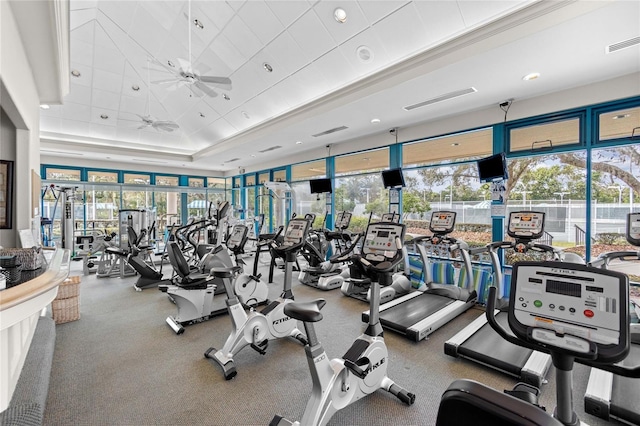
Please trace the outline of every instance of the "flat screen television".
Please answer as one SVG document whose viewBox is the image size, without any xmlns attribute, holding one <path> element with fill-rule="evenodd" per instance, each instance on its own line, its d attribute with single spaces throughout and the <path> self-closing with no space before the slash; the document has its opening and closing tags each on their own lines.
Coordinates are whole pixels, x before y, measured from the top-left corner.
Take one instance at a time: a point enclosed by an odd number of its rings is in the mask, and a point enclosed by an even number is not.
<svg viewBox="0 0 640 426">
<path fill-rule="evenodd" d="M 404 187 L 405 185 L 402 169 L 398 168 L 399 169 L 394 169 L 383 171 L 382 172 L 383 187 L 387 188 Z"/>
<path fill-rule="evenodd" d="M 314 179 L 309 181 L 310 185 L 310 192 L 313 194 L 332 193 L 332 188 L 331 179 L 327 178 L 320 179 Z"/>
<path fill-rule="evenodd" d="M 481 159 L 477 161 L 479 180 L 482 182 L 488 182 L 500 179 L 507 179 L 508 177 L 505 153 L 501 153 Z"/>
</svg>

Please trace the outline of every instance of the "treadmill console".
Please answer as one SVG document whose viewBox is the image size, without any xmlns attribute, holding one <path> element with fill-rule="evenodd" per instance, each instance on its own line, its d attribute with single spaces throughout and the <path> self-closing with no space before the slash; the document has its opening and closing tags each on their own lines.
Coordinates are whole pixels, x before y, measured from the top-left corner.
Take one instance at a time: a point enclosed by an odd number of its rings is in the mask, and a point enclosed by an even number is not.
<svg viewBox="0 0 640 426">
<path fill-rule="evenodd" d="M 434 234 L 443 235 L 451 233 L 454 229 L 456 216 L 456 212 L 446 211 L 437 211 L 432 213 L 432 214 L 429 226 L 429 230 Z"/>
<path fill-rule="evenodd" d="M 390 212 L 388 213 L 383 213 L 380 221 L 382 222 L 399 223 L 399 214 L 394 212 Z"/>
<path fill-rule="evenodd" d="M 640 213 L 636 212 L 637 213 L 629 213 L 627 216 L 627 221 L 626 238 L 629 243 L 635 246 L 640 246 Z"/>
<path fill-rule="evenodd" d="M 368 226 L 362 250 L 365 259 L 372 261 L 379 262 L 393 258 L 401 247 L 397 247 L 396 238 L 400 238 L 400 242 L 404 240 L 405 227 L 403 224 L 381 223 L 373 223 Z"/>
<path fill-rule="evenodd" d="M 344 230 L 348 228 L 352 217 L 352 213 L 350 212 L 343 211 L 339 213 L 336 215 L 335 228 L 336 229 Z"/>
<path fill-rule="evenodd" d="M 236 224 L 233 228 L 231 234 L 226 242 L 227 248 L 232 251 L 242 247 L 244 245 L 248 231 L 248 229 L 245 225 L 241 224 Z"/>
<path fill-rule="evenodd" d="M 514 333 L 518 338 L 547 347 L 554 347 L 591 359 L 596 352 L 599 360 L 619 360 L 620 351 L 628 347 L 629 308 L 628 303 L 628 277 L 620 273 L 578 264 L 555 262 L 519 262 L 514 265 L 510 299 L 509 324 Z"/>
<path fill-rule="evenodd" d="M 308 231 L 311 225 L 309 221 L 305 218 L 293 218 L 289 223 L 285 231 L 283 243 L 280 247 L 284 248 L 300 244 L 302 244 L 307 237 Z"/>
<path fill-rule="evenodd" d="M 544 234 L 545 212 L 525 211 L 520 211 L 518 212 L 511 212 L 509 216 L 507 232 L 510 237 L 521 240 L 534 240 L 539 238 Z"/>
</svg>

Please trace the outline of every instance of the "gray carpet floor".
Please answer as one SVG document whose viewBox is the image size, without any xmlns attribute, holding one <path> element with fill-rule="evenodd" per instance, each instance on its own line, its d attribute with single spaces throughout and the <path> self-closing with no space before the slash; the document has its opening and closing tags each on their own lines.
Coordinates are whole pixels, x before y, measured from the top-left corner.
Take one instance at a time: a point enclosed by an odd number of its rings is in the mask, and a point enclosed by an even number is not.
<svg viewBox="0 0 640 426">
<path fill-rule="evenodd" d="M 267 425 L 276 413 L 294 420 L 301 417 L 311 390 L 311 381 L 303 347 L 294 340 L 284 339 L 271 342 L 264 357 L 247 346 L 235 359 L 238 371 L 236 378 L 226 381 L 217 365 L 202 356 L 209 346 L 222 347 L 231 329 L 230 318 L 225 315 L 188 327 L 183 335 L 176 335 L 165 322 L 165 318 L 176 313 L 176 306 L 155 287 L 137 293 L 133 286 L 136 278 L 101 278 L 91 275 L 82 277 L 79 320 L 57 326 L 57 337 L 44 425 Z M 417 396 L 415 404 L 408 407 L 387 392 L 379 391 L 343 409 L 332 418 L 330 425 L 434 425 L 440 397 L 449 384 L 457 378 L 470 378 L 501 390 L 515 385 L 515 379 L 468 361 L 449 357 L 443 353 L 443 342 L 484 312 L 473 308 L 434 333 L 429 340 L 416 343 L 388 330 L 384 335 L 390 352 L 388 376 Z M 299 302 L 325 297 L 324 318 L 316 327 L 319 338 L 330 357 L 341 357 L 365 327 L 359 317 L 368 304 L 345 296 L 338 289 L 326 292 L 300 284 L 294 272 L 294 294 Z M 578 365 L 574 372 L 574 401 L 581 420 L 594 425 L 608 423 L 584 413 L 582 400 L 588 377 L 588 368 Z M 549 384 L 543 385 L 541 403 L 551 410 L 555 407 L 555 384 L 551 368 Z M 271 299 L 277 297 L 282 289 L 283 271 L 276 271 L 274 283 L 269 285 Z M 82 264 L 74 262 L 71 275 L 82 275 Z M 219 303 L 224 303 L 224 297 L 217 296 Z M 268 271 L 263 267 L 263 277 Z"/>
</svg>

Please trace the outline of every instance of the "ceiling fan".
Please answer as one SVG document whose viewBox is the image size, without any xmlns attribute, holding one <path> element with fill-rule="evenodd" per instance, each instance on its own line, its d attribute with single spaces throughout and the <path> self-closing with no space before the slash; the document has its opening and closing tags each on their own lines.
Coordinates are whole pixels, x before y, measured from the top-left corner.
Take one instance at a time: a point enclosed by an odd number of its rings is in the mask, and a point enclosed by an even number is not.
<svg viewBox="0 0 640 426">
<path fill-rule="evenodd" d="M 151 115 L 150 108 L 150 99 L 151 87 L 149 83 L 149 71 L 147 66 L 147 111 L 146 115 L 134 114 L 139 117 L 141 121 L 141 125 L 137 129 L 139 130 L 150 127 L 154 128 L 157 131 L 173 132 L 175 130 L 179 128 L 178 124 L 172 121 L 166 120 L 157 120 L 155 117 Z"/>
<path fill-rule="evenodd" d="M 191 61 L 191 1 L 188 1 L 188 42 L 189 50 L 188 55 L 188 60 L 177 58 L 177 67 L 170 62 L 171 66 L 163 63 L 155 59 L 156 63 L 160 65 L 174 76 L 169 79 L 154 81 L 151 83 L 158 84 L 170 84 L 169 89 L 175 89 L 178 87 L 185 86 L 198 96 L 206 95 L 210 97 L 215 97 L 219 94 L 209 85 L 214 85 L 226 90 L 231 90 L 231 79 L 226 77 L 203 75 L 196 72 L 193 67 Z"/>
</svg>

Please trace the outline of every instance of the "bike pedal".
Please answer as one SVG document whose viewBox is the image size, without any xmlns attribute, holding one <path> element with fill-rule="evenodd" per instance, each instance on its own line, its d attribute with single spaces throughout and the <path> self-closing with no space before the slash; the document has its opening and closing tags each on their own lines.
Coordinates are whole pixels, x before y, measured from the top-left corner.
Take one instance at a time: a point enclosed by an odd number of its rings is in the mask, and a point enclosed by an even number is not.
<svg viewBox="0 0 640 426">
<path fill-rule="evenodd" d="M 264 340 L 264 341 L 257 344 L 251 344 L 251 347 L 255 350 L 262 355 L 264 355 L 266 354 L 266 350 L 268 346 L 268 340 Z"/>
</svg>

